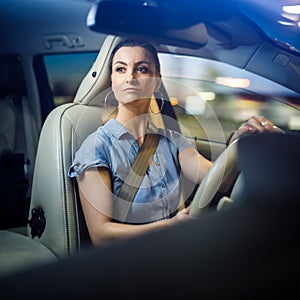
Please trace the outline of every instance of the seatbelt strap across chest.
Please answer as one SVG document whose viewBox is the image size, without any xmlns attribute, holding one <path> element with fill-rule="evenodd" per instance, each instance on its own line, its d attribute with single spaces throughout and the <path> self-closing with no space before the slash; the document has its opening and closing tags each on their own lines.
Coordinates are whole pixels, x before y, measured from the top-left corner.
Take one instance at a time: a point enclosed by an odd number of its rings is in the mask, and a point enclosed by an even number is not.
<svg viewBox="0 0 300 300">
<path fill-rule="evenodd" d="M 120 221 L 125 221 L 128 213 L 130 209 L 132 203 L 143 179 L 146 172 L 149 166 L 150 159 L 151 159 L 155 151 L 159 141 L 159 134 L 147 134 L 143 143 L 127 175 L 125 180 L 122 185 L 120 191 L 118 195 L 117 203 L 117 207 L 115 207 L 118 211 L 118 216 L 122 216 Z"/>
</svg>

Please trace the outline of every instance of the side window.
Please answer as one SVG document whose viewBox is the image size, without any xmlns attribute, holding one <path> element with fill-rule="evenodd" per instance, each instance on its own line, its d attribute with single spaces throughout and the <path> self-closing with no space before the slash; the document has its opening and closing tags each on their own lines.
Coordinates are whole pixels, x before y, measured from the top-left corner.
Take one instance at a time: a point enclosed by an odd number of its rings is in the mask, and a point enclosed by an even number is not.
<svg viewBox="0 0 300 300">
<path fill-rule="evenodd" d="M 49 82 L 52 92 L 54 101 L 54 105 L 56 106 L 73 101 L 74 97 L 79 86 L 82 80 L 90 69 L 98 54 L 98 52 L 92 52 L 90 53 L 85 53 L 57 54 L 45 55 L 43 58 Z"/>
<path fill-rule="evenodd" d="M 184 56 L 165 54 L 161 53 L 160 57 L 163 81 L 178 119 L 181 130 L 185 135 L 189 137 L 219 142 L 223 142 L 227 140 L 232 131 L 238 128 L 241 123 L 254 115 L 264 115 L 285 130 L 300 130 L 300 114 L 293 99 L 299 98 L 299 95 L 279 85 L 258 76 L 223 63 L 190 56 Z M 286 104 L 281 101 L 290 102 L 290 104 Z"/>
</svg>

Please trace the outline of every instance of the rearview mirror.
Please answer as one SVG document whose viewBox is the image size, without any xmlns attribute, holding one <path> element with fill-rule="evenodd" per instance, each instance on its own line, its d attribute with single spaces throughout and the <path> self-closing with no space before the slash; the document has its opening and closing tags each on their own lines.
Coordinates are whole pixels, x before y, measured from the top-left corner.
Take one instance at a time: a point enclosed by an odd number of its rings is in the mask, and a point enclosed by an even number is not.
<svg viewBox="0 0 300 300">
<path fill-rule="evenodd" d="M 87 19 L 87 26 L 93 30 L 99 32 L 121 36 L 140 38 L 164 44 L 180 46 L 195 49 L 199 48 L 205 45 L 208 39 L 205 25 L 199 21 L 191 23 L 181 19 L 173 13 L 174 17 L 172 19 L 172 12 L 168 12 L 166 8 L 159 5 L 158 0 L 154 1 L 126 0 L 102 0 L 92 6 Z"/>
</svg>

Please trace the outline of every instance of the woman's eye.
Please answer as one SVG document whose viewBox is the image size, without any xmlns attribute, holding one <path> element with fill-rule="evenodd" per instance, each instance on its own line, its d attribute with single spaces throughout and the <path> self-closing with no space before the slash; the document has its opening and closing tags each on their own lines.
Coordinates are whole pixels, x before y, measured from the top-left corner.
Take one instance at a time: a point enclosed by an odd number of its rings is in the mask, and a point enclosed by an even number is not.
<svg viewBox="0 0 300 300">
<path fill-rule="evenodd" d="M 117 67 L 116 70 L 116 72 L 124 72 L 125 68 L 124 70 L 124 67 Z"/>
<path fill-rule="evenodd" d="M 139 67 L 137 68 L 138 72 L 145 73 L 149 72 L 148 71 L 148 68 L 144 66 Z"/>
</svg>

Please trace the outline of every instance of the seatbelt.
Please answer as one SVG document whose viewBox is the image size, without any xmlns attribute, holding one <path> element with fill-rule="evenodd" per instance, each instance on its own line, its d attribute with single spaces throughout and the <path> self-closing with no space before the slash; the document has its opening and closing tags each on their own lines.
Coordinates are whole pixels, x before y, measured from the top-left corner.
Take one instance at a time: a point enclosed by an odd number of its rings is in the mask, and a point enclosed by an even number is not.
<svg viewBox="0 0 300 300">
<path fill-rule="evenodd" d="M 35 153 L 37 137 L 37 132 L 35 126 L 31 123 L 34 121 L 30 118 L 31 114 L 28 104 L 27 98 L 23 96 L 7 96 L 8 100 L 12 101 L 15 111 L 17 115 L 16 120 L 17 123 L 16 128 L 16 151 L 24 153 L 24 174 L 27 178 L 32 178 L 33 166 L 35 157 Z M 29 196 L 31 189 L 31 185 L 30 186 L 26 195 Z M 31 179 L 29 179 L 29 183 L 31 183 Z M 28 166 L 31 164 L 31 167 Z"/>
<path fill-rule="evenodd" d="M 124 222 L 126 219 L 132 203 L 143 179 L 146 172 L 149 166 L 150 160 L 154 153 L 159 141 L 159 134 L 147 134 L 144 141 L 142 146 L 135 159 L 127 175 L 125 180 L 122 185 L 116 202 L 115 207 L 119 221 Z"/>
<path fill-rule="evenodd" d="M 28 101 L 26 97 L 22 97 L 21 102 L 23 113 L 24 130 L 25 132 L 26 140 L 27 156 L 30 161 L 31 164 L 34 165 L 34 161 L 35 157 L 37 140 L 38 139 L 38 135 L 35 124 L 33 124 L 34 120 L 31 116 L 31 112 L 29 106 Z"/>
<path fill-rule="evenodd" d="M 36 149 L 37 145 L 38 138 L 38 134 L 34 118 L 32 117 L 32 113 L 30 109 L 28 100 L 27 98 L 23 96 L 21 100 L 21 102 L 23 113 L 24 130 L 26 138 L 27 159 L 26 159 L 24 167 L 25 167 L 28 174 L 30 186 L 28 193 L 28 197 L 30 195 L 31 191 L 31 187 L 33 174 L 33 170 L 35 162 Z"/>
</svg>

